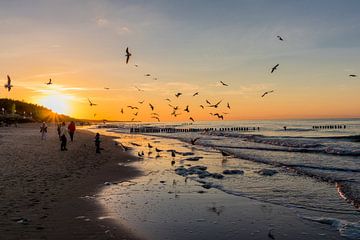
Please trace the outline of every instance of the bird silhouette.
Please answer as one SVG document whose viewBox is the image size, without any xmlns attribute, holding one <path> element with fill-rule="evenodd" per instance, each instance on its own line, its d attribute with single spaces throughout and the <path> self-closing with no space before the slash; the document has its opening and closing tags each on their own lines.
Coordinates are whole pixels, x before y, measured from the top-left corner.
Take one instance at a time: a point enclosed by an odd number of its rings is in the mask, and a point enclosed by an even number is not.
<svg viewBox="0 0 360 240">
<path fill-rule="evenodd" d="M 129 105 L 126 107 L 133 109 L 140 109 L 138 107 Z"/>
<path fill-rule="evenodd" d="M 199 92 L 197 92 L 192 95 L 195 96 L 199 95 Z"/>
<path fill-rule="evenodd" d="M 206 99 L 206 103 L 210 105 L 211 105 L 211 102 Z"/>
<path fill-rule="evenodd" d="M 120 111 L 122 115 L 124 112 L 122 107 Z"/>
<path fill-rule="evenodd" d="M 148 148 L 153 148 L 153 147 L 149 142 L 148 144 Z"/>
<path fill-rule="evenodd" d="M 270 93 L 273 93 L 275 91 L 273 90 L 265 92 L 264 92 L 262 96 L 260 97 L 263 97 Z"/>
<path fill-rule="evenodd" d="M 157 113 L 151 113 L 151 115 L 158 116 L 160 115 Z"/>
<path fill-rule="evenodd" d="M 52 79 L 50 77 L 49 82 L 45 83 L 47 85 L 51 85 L 52 83 Z"/>
<path fill-rule="evenodd" d="M 183 94 L 179 92 L 180 93 L 176 93 L 175 95 L 177 98 L 181 96 Z"/>
<path fill-rule="evenodd" d="M 228 84 L 227 84 L 222 81 L 219 82 L 224 86 L 228 86 Z"/>
<path fill-rule="evenodd" d="M 203 109 L 204 109 L 204 106 L 202 105 L 199 106 Z"/>
<path fill-rule="evenodd" d="M 277 37 L 280 41 L 284 41 L 284 39 L 282 37 L 278 35 Z"/>
<path fill-rule="evenodd" d="M 227 108 L 231 109 L 230 104 L 229 106 L 229 101 L 227 104 Z"/>
<path fill-rule="evenodd" d="M 178 117 L 176 116 L 181 115 L 180 113 L 176 113 L 176 110 L 175 110 L 170 114 L 173 115 L 174 117 Z"/>
<path fill-rule="evenodd" d="M 142 104 L 144 103 L 144 100 L 142 101 L 137 102 L 140 104 Z"/>
<path fill-rule="evenodd" d="M 149 102 L 149 106 L 153 112 L 154 109 L 154 106 L 150 103 Z"/>
<path fill-rule="evenodd" d="M 157 153 L 164 151 L 160 149 L 159 150 L 156 146 L 155 151 L 157 152 L 159 152 Z"/>
<path fill-rule="evenodd" d="M 126 56 L 125 54 L 126 58 L 126 64 L 128 64 L 131 54 L 132 55 L 129 51 L 128 46 L 126 49 Z"/>
<path fill-rule="evenodd" d="M 195 145 L 195 142 L 201 138 L 193 138 L 195 139 L 190 139 L 191 144 L 194 145 Z"/>
<path fill-rule="evenodd" d="M 357 77 L 357 75 L 355 74 L 349 74 L 349 77 Z"/>
<path fill-rule="evenodd" d="M 169 102 L 170 102 L 172 101 L 168 98 L 164 99 Z"/>
<path fill-rule="evenodd" d="M 193 123 L 195 120 L 191 117 L 189 117 L 189 121 L 190 119 Z"/>
<path fill-rule="evenodd" d="M 144 76 L 148 77 L 152 75 L 150 74 L 145 74 Z"/>
<path fill-rule="evenodd" d="M 138 112 L 137 112 L 132 115 L 136 116 L 138 115 Z"/>
<path fill-rule="evenodd" d="M 138 65 L 136 64 L 133 66 L 138 67 Z"/>
<path fill-rule="evenodd" d="M 136 86 L 133 86 L 139 91 L 145 91 L 141 89 Z"/>
<path fill-rule="evenodd" d="M 189 113 L 190 111 L 189 110 L 189 106 L 187 105 L 185 109 L 184 110 L 184 111 Z"/>
<path fill-rule="evenodd" d="M 230 154 L 222 150 L 220 151 L 222 155 L 223 156 L 225 157 L 230 156 Z"/>
<path fill-rule="evenodd" d="M 157 121 L 160 122 L 160 118 L 156 116 L 152 116 L 151 118 L 159 120 Z"/>
<path fill-rule="evenodd" d="M 219 104 L 223 101 L 221 99 L 218 103 L 207 106 L 209 107 L 218 108 Z"/>
<path fill-rule="evenodd" d="M 88 98 L 89 105 L 92 106 L 96 106 L 98 104 L 96 104 L 89 100 L 91 99 Z"/>
<path fill-rule="evenodd" d="M 278 68 L 279 64 L 277 64 L 271 69 L 271 73 L 272 73 Z"/>
<path fill-rule="evenodd" d="M 107 87 L 104 87 L 105 90 L 109 90 L 111 88 Z"/>
<path fill-rule="evenodd" d="M 158 80 L 158 78 L 156 77 L 154 77 L 153 80 Z"/>
<path fill-rule="evenodd" d="M 11 83 L 11 80 L 9 75 L 7 75 L 7 84 L 4 85 L 4 87 L 8 89 L 8 93 L 10 91 L 13 86 Z"/>
</svg>

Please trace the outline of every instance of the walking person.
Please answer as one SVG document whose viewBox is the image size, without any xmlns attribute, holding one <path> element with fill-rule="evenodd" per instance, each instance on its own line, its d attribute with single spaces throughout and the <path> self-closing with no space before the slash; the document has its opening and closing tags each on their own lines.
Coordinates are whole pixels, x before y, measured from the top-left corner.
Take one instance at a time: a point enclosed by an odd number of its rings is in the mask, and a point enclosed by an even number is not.
<svg viewBox="0 0 360 240">
<path fill-rule="evenodd" d="M 100 153 L 101 148 L 100 147 L 100 142 L 101 142 L 100 138 L 100 134 L 98 133 L 96 133 L 95 140 L 96 153 Z"/>
<path fill-rule="evenodd" d="M 41 138 L 42 140 L 46 140 L 47 130 L 47 126 L 45 122 L 43 122 L 40 128 Z"/>
<path fill-rule="evenodd" d="M 61 125 L 60 130 L 60 135 L 61 147 L 61 151 L 67 151 L 67 147 L 66 149 L 67 142 L 68 130 L 64 121 Z"/>
<path fill-rule="evenodd" d="M 68 126 L 69 133 L 71 141 L 73 141 L 74 133 L 76 129 L 76 125 L 75 125 L 74 121 L 71 121 L 71 122 Z"/>
</svg>

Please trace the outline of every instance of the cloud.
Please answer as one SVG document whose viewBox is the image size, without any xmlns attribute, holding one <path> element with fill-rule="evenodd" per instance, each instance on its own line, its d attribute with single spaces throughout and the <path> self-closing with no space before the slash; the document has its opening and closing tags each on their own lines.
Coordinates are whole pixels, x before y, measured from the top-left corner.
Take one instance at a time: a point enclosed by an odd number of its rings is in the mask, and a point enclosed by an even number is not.
<svg viewBox="0 0 360 240">
<path fill-rule="evenodd" d="M 109 20 L 105 18 L 101 17 L 97 17 L 95 21 L 97 26 L 102 27 L 108 26 L 109 24 Z"/>
</svg>

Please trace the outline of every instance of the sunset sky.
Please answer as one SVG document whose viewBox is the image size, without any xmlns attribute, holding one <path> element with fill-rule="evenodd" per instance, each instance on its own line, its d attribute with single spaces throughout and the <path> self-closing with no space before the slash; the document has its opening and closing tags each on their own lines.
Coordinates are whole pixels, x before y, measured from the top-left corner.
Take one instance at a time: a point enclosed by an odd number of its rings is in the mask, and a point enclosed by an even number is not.
<svg viewBox="0 0 360 240">
<path fill-rule="evenodd" d="M 352 78 L 348 74 L 360 74 L 360 0 L 302 0 L 249 0 L 215 1 L 206 0 L 162 1 L 130 1 L 60 0 L 56 1 L 10 0 L 0 2 L 0 81 L 5 85 L 6 75 L 11 75 L 14 87 L 9 93 L 1 87 L 0 97 L 14 98 L 44 105 L 57 111 L 79 118 L 97 119 L 130 120 L 136 111 L 128 109 L 127 105 L 139 106 L 140 110 L 135 120 L 152 121 L 148 104 L 152 103 L 163 121 L 173 121 L 188 120 L 190 116 L 197 120 L 216 120 L 209 112 L 230 113 L 224 116 L 226 120 L 254 119 L 345 117 L 360 117 L 360 77 Z M 190 114 L 183 112 L 175 118 L 170 115 L 171 110 L 164 98 L 169 98 L 182 109 L 189 104 Z M 223 100 L 218 109 L 200 109 L 199 104 L 206 105 L 205 98 L 214 103 Z M 125 64 L 125 50 L 128 46 L 132 55 L 129 64 Z M 274 73 L 269 73 L 274 64 L 281 64 Z M 270 90 L 276 91 L 262 98 L 262 93 Z M 90 107 L 87 98 L 99 105 Z M 45 84 L 50 77 L 54 84 L 49 86 Z M 282 35 L 284 42 L 278 41 L 276 35 Z M 220 85 L 219 80 L 228 83 L 228 87 Z M 177 99 L 174 95 L 178 92 L 184 93 Z M 225 108 L 228 101 L 232 110 Z M 135 86 L 145 90 L 140 93 Z M 199 96 L 191 97 L 198 90 Z M 138 104 L 140 100 L 145 100 L 144 104 Z M 144 77 L 148 72 L 152 77 Z M 119 113 L 123 107 L 125 114 Z"/>
</svg>

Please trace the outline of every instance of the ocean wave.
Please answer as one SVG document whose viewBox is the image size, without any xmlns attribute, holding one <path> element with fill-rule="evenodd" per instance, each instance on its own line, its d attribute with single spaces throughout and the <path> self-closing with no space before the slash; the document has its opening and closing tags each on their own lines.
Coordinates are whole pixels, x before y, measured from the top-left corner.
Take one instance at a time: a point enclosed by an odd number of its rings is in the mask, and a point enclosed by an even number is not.
<svg viewBox="0 0 360 240">
<path fill-rule="evenodd" d="M 360 222 L 350 222 L 348 221 L 335 218 L 321 217 L 301 216 L 299 217 L 303 218 L 303 219 L 324 224 L 329 225 L 336 229 L 340 234 L 341 236 L 346 238 L 349 239 L 360 239 Z"/>
</svg>

